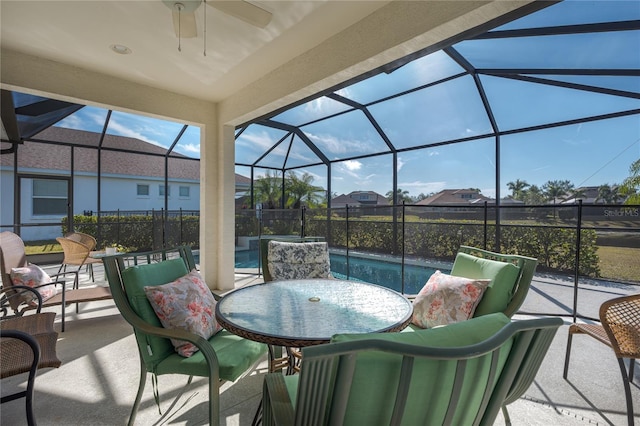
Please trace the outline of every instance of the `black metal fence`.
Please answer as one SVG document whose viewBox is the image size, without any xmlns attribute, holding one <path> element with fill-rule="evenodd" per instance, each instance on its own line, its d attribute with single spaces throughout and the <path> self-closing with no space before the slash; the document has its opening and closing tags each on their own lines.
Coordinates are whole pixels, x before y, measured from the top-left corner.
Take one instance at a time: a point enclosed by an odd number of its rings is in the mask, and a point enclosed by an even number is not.
<svg viewBox="0 0 640 426">
<path fill-rule="evenodd" d="M 537 258 L 539 262 L 538 271 L 563 274 L 572 277 L 577 283 L 578 277 L 601 278 L 613 281 L 640 283 L 640 205 L 599 205 L 565 204 L 536 206 L 510 205 L 498 207 L 486 204 L 475 206 L 423 206 L 415 205 L 350 207 L 327 209 L 277 210 L 241 210 L 236 212 L 236 238 L 258 238 L 263 235 L 323 236 L 333 250 L 344 250 L 348 258 L 353 252 L 383 255 L 397 259 L 403 266 L 408 262 L 425 260 L 443 262 L 452 262 L 460 245 L 469 245 L 500 252 L 520 254 Z M 627 264 L 616 266 L 620 261 Z"/>
<path fill-rule="evenodd" d="M 131 211 L 120 210 L 99 212 L 89 215 L 74 216 L 72 224 L 63 219 L 62 232 L 63 234 L 72 229 L 76 231 L 88 233 L 96 237 L 99 247 L 118 245 L 132 251 L 141 251 L 152 250 L 184 244 L 195 248 L 199 248 L 199 239 L 200 215 L 199 211 L 151 209 L 153 210 Z"/>
</svg>

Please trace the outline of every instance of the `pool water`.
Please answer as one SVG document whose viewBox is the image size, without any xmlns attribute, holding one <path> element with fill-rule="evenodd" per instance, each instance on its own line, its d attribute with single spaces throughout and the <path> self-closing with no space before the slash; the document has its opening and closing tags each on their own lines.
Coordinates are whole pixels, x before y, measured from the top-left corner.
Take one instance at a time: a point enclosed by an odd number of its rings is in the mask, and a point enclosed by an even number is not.
<svg viewBox="0 0 640 426">
<path fill-rule="evenodd" d="M 436 269 L 427 265 L 423 266 L 419 265 L 405 264 L 404 273 L 404 289 L 402 289 L 402 267 L 400 263 L 377 257 L 365 257 L 350 255 L 347 269 L 347 257 L 341 254 L 331 253 L 330 258 L 332 275 L 337 278 L 361 281 L 377 284 L 407 294 L 417 294 Z M 258 250 L 248 250 L 235 252 L 235 268 L 258 268 Z M 442 272 L 449 273 L 447 269 L 439 268 Z"/>
</svg>

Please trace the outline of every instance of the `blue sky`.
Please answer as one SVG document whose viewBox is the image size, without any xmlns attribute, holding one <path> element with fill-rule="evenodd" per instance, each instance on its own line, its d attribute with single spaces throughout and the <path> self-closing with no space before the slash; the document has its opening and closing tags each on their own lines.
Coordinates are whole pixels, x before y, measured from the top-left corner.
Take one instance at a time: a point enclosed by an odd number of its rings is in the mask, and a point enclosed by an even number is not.
<svg viewBox="0 0 640 426">
<path fill-rule="evenodd" d="M 123 112 L 113 111 L 111 115 L 107 129 L 108 134 L 139 139 L 152 144 L 166 148 L 171 146 L 182 128 L 183 124 Z M 102 108 L 87 106 L 56 124 L 59 127 L 96 132 L 102 132 L 108 111 Z M 200 133 L 197 127 L 189 126 L 174 149 L 175 152 L 194 158 L 200 158 Z"/>
<path fill-rule="evenodd" d="M 383 73 L 338 91 L 338 95 L 364 104 L 449 77 L 449 81 L 389 100 L 369 105 L 368 110 L 396 148 L 400 149 L 490 134 L 492 127 L 473 78 L 467 75 L 454 78 L 463 72 L 463 68 L 443 52 L 437 52 L 405 65 L 389 74 Z M 640 114 L 630 116 L 501 136 L 500 196 L 508 196 L 507 183 L 520 179 L 539 186 L 550 180 L 569 180 L 577 187 L 621 183 L 628 174 L 630 164 L 640 157 Z M 382 194 L 392 189 L 392 158 L 390 154 L 354 159 L 347 158 L 389 151 L 387 145 L 364 114 L 357 110 L 318 122 L 314 120 L 347 110 L 345 105 L 326 96 L 277 115 L 274 120 L 301 126 L 301 130 L 333 162 L 331 191 L 338 194 L 359 190 L 372 190 Z M 466 41 L 452 46 L 476 68 L 625 69 L 640 70 L 640 31 L 632 31 L 491 40 Z M 640 99 L 585 91 L 485 75 L 480 78 L 500 132 L 640 108 Z M 414 195 L 449 189 L 475 187 L 488 197 L 496 197 L 495 139 L 491 137 L 473 141 L 398 153 L 398 187 Z M 506 25 L 502 29 L 640 19 L 640 1 L 566 1 Z M 320 162 L 316 155 L 298 138 L 288 139 L 263 158 L 259 158 L 286 135 L 284 131 L 252 125 L 236 141 L 236 162 L 282 168 L 286 157 L 286 168 Z M 165 147 L 171 146 L 182 125 L 114 111 L 107 133 L 136 138 Z M 640 76 L 532 75 L 545 79 L 624 91 L 640 94 Z M 87 107 L 58 124 L 65 127 L 101 131 L 106 111 L 96 107 Z M 199 130 L 191 126 L 176 147 L 176 152 L 199 158 Z M 297 173 L 311 173 L 317 186 L 328 187 L 326 166 L 307 166 L 296 169 Z M 249 167 L 236 167 L 236 173 L 251 176 Z M 255 177 L 263 176 L 266 169 L 257 167 Z"/>
</svg>

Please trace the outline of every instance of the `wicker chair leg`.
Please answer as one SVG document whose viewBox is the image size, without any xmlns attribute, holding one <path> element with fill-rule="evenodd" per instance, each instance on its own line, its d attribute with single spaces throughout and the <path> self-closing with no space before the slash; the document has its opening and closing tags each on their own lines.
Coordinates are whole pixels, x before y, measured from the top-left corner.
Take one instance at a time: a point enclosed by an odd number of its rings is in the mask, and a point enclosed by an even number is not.
<svg viewBox="0 0 640 426">
<path fill-rule="evenodd" d="M 135 400 L 129 417 L 128 426 L 133 426 L 135 421 L 136 416 L 145 386 L 147 377 L 147 371 L 145 366 L 141 358 L 141 366 L 140 364 L 141 371 L 139 385 Z"/>
<path fill-rule="evenodd" d="M 628 423 L 629 426 L 634 426 L 633 402 L 630 389 L 629 378 L 624 362 L 623 358 L 617 358 L 621 372 L 625 393 L 627 409 L 627 413 Z"/>
<path fill-rule="evenodd" d="M 564 366 L 563 377 L 566 381 L 567 378 L 569 361 L 572 342 L 573 332 L 572 334 L 571 329 L 569 329 L 566 353 Z"/>
</svg>

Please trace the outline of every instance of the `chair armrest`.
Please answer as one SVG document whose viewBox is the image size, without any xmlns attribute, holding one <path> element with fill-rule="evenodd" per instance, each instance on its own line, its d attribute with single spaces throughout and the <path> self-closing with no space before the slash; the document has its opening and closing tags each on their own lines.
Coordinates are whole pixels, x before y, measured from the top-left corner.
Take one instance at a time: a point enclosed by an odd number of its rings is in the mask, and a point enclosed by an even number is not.
<svg viewBox="0 0 640 426">
<path fill-rule="evenodd" d="M 13 285 L 5 288 L 0 288 L 1 301 L 0 304 L 0 318 L 4 318 L 8 316 L 7 310 L 10 306 L 10 301 L 8 300 L 17 297 L 21 297 L 25 291 L 33 293 L 38 301 L 37 311 L 35 312 L 40 313 L 43 301 L 42 302 L 42 297 L 38 291 L 37 292 L 37 287 L 32 287 L 20 285 Z M 14 294 L 9 295 L 3 294 L 9 291 L 14 291 Z M 21 316 L 24 311 L 20 311 L 20 313 L 16 313 L 17 316 Z"/>
<path fill-rule="evenodd" d="M 152 325 L 140 318 L 131 308 L 128 304 L 118 306 L 125 320 L 135 328 L 147 334 L 160 337 L 187 341 L 195 345 L 203 354 L 213 367 L 211 371 L 215 370 L 215 380 L 219 380 L 218 373 L 218 359 L 214 349 L 208 341 L 202 337 L 184 330 L 159 327 Z"/>
<path fill-rule="evenodd" d="M 263 423 L 265 426 L 274 425 L 291 425 L 294 423 L 295 413 L 285 383 L 283 374 L 279 373 L 270 373 L 265 376 L 263 394 Z"/>
</svg>

